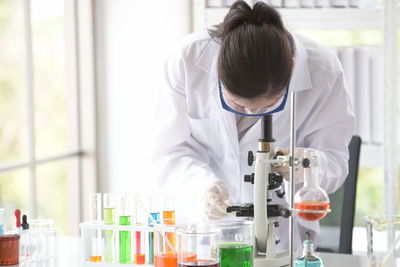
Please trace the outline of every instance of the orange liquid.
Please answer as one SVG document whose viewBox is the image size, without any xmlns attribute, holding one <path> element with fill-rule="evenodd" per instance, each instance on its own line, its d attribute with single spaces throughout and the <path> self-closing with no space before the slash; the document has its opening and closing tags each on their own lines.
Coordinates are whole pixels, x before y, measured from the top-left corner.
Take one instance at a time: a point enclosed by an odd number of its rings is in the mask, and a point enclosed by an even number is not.
<svg viewBox="0 0 400 267">
<path fill-rule="evenodd" d="M 134 255 L 134 264 L 145 264 L 145 255 L 143 254 L 138 254 Z"/>
<path fill-rule="evenodd" d="M 165 253 L 159 254 L 154 257 L 154 267 L 177 267 L 177 253 L 167 252 Z"/>
<path fill-rule="evenodd" d="M 294 208 L 300 210 L 315 210 L 326 211 L 330 208 L 330 204 L 328 203 L 319 202 L 315 201 L 306 201 L 299 203 L 295 203 Z M 325 212 L 317 213 L 313 213 L 297 212 L 297 216 L 305 220 L 310 221 L 316 221 L 321 219 L 325 217 L 327 213 Z"/>
<path fill-rule="evenodd" d="M 169 225 L 174 225 L 175 223 L 175 211 L 163 211 L 163 218 L 164 224 Z M 168 239 L 175 248 L 175 234 L 171 232 L 167 232 L 166 235 Z M 166 251 L 172 251 L 172 250 L 167 244 L 166 247 Z"/>
<path fill-rule="evenodd" d="M 90 256 L 89 259 L 90 262 L 101 262 L 101 258 L 103 257 L 100 256 Z"/>
</svg>

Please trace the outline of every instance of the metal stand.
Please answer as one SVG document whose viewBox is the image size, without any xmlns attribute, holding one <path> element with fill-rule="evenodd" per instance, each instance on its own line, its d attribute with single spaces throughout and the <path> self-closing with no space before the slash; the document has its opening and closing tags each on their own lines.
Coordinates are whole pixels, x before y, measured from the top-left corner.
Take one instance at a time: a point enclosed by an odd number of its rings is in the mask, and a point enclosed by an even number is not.
<svg viewBox="0 0 400 267">
<path fill-rule="evenodd" d="M 290 130 L 290 166 L 289 164 L 290 170 L 289 192 L 290 200 L 290 205 L 291 215 L 289 218 L 289 259 L 290 261 L 288 266 L 293 267 L 294 259 L 294 243 L 293 245 L 294 237 L 293 238 L 294 230 L 294 218 L 293 214 L 294 206 L 294 189 L 295 170 L 294 161 L 295 157 L 296 137 L 295 113 L 296 104 L 295 93 L 291 92 L 291 104 L 290 125 L 291 123 Z"/>
</svg>

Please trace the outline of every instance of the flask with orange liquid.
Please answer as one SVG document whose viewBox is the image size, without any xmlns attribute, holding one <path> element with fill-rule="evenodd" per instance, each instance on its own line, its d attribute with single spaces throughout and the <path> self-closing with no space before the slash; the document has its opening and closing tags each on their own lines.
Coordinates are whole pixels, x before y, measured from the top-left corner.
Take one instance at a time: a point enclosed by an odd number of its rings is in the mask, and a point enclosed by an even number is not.
<svg viewBox="0 0 400 267">
<path fill-rule="evenodd" d="M 319 167 L 317 155 L 315 150 L 305 150 L 304 153 L 303 165 L 304 171 L 304 185 L 301 189 L 296 192 L 294 199 L 294 206 L 297 216 L 302 219 L 309 221 L 316 221 L 321 219 L 325 217 L 330 211 L 330 205 L 329 198 L 326 192 L 319 186 L 318 181 L 318 167 Z"/>
</svg>

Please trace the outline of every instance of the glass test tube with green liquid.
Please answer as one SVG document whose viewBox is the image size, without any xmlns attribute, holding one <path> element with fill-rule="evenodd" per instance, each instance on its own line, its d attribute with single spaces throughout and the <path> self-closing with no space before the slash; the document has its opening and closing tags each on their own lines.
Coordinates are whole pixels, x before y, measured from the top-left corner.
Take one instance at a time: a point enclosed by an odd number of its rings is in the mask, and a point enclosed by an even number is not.
<svg viewBox="0 0 400 267">
<path fill-rule="evenodd" d="M 131 263 L 131 232 L 129 231 L 119 231 L 119 263 L 125 264 L 130 263 Z M 119 224 L 122 225 L 131 225 L 131 213 L 129 209 L 130 205 L 127 194 L 121 198 L 121 207 L 119 219 Z"/>
<path fill-rule="evenodd" d="M 115 254 L 116 246 L 115 244 L 116 240 L 115 235 L 115 231 L 113 230 L 104 230 L 104 259 L 106 263 L 113 263 L 115 260 Z M 115 197 L 113 194 L 107 193 L 103 195 L 104 215 L 104 224 L 107 225 L 114 225 L 115 223 Z"/>
</svg>

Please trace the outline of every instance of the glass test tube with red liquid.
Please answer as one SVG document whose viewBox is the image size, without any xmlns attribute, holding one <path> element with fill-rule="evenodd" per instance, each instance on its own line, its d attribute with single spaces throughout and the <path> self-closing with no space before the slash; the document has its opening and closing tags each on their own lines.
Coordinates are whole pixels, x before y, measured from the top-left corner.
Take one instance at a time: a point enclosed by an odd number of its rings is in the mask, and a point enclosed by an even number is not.
<svg viewBox="0 0 400 267">
<path fill-rule="evenodd" d="M 134 264 L 141 265 L 145 264 L 146 263 L 145 244 L 145 233 L 142 231 L 135 231 L 135 235 L 134 240 L 135 238 Z M 145 214 L 143 214 L 143 210 L 139 207 L 138 202 L 138 200 L 139 196 L 135 196 L 134 204 L 135 206 L 134 212 L 135 224 L 138 226 L 144 226 Z"/>
</svg>

